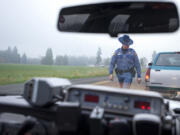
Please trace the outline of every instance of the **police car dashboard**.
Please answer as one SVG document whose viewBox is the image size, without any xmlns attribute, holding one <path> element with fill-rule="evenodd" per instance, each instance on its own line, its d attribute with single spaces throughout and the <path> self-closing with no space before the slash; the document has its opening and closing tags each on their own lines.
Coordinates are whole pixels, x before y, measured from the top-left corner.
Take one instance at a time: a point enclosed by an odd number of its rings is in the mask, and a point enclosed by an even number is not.
<svg viewBox="0 0 180 135">
<path fill-rule="evenodd" d="M 159 93 L 147 91 L 124 89 L 92 85 L 71 85 L 69 81 L 65 79 L 53 78 L 33 78 L 24 84 L 24 92 L 22 96 L 2 96 L 0 99 L 0 133 L 2 134 L 6 133 L 11 135 L 15 134 L 50 134 L 55 135 L 60 134 L 69 135 L 67 134 L 88 135 L 114 135 L 122 133 L 124 135 L 158 135 L 162 134 L 169 135 L 180 135 L 179 126 L 180 128 L 180 120 L 179 122 L 180 115 L 178 115 L 180 111 L 179 106 L 180 102 L 176 103 L 172 101 L 170 102 L 164 99 Z M 15 115 L 17 119 L 13 120 L 11 115 Z"/>
<path fill-rule="evenodd" d="M 153 114 L 161 116 L 163 115 L 163 111 L 164 107 L 163 100 L 162 96 L 158 93 L 150 92 L 146 92 L 135 90 L 131 90 L 123 89 L 108 87 L 101 86 L 87 85 L 76 85 L 68 89 L 68 92 L 65 98 L 65 101 L 72 102 L 76 102 L 80 103 L 81 107 L 84 111 L 85 112 L 91 112 L 91 110 L 97 107 L 102 108 L 104 108 L 105 113 L 115 115 L 119 115 L 134 116 L 135 114 L 142 113 L 146 113 Z"/>
</svg>

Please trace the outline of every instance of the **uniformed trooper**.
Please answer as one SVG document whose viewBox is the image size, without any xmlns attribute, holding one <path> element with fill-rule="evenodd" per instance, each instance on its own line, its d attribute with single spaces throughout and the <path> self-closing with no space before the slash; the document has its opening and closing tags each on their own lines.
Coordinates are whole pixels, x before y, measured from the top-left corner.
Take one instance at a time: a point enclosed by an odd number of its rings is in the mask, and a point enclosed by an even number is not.
<svg viewBox="0 0 180 135">
<path fill-rule="evenodd" d="M 137 81 L 140 85 L 141 81 L 141 68 L 139 60 L 137 55 L 134 49 L 128 47 L 133 44 L 133 40 L 127 35 L 125 35 L 123 36 L 118 38 L 118 40 L 122 43 L 122 47 L 116 50 L 113 56 L 112 57 L 110 64 L 109 71 L 109 79 L 112 80 L 113 80 L 113 72 L 114 68 L 121 88 L 130 88 L 133 78 L 133 76 L 134 78 L 137 71 Z"/>
</svg>

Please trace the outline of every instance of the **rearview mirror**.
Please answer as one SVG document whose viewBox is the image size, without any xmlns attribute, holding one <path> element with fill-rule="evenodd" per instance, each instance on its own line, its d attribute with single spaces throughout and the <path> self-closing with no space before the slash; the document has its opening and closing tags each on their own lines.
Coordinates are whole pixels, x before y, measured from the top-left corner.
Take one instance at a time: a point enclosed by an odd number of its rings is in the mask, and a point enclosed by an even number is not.
<svg viewBox="0 0 180 135">
<path fill-rule="evenodd" d="M 102 3 L 78 6 L 63 8 L 60 12 L 58 22 L 58 30 L 65 32 L 73 32 L 96 33 L 108 33 L 112 36 L 116 37 L 120 33 L 165 33 L 174 32 L 178 29 L 179 25 L 179 19 L 177 9 L 174 3 L 166 2 L 115 2 L 111 3 Z"/>
</svg>

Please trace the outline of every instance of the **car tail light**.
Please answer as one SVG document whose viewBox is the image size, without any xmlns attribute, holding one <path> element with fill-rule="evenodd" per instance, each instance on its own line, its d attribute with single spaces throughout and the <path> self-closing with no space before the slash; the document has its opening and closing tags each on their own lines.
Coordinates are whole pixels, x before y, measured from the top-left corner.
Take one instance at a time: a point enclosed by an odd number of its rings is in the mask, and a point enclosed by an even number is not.
<svg viewBox="0 0 180 135">
<path fill-rule="evenodd" d="M 149 81 L 150 77 L 150 70 L 152 69 L 148 68 L 146 72 L 145 79 L 146 82 Z"/>
</svg>

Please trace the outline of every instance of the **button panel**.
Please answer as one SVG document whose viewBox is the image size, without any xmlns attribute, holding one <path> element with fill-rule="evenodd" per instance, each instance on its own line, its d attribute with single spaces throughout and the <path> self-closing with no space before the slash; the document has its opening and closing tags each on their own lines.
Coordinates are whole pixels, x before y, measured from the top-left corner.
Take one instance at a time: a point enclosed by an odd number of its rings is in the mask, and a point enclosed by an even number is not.
<svg viewBox="0 0 180 135">
<path fill-rule="evenodd" d="M 92 91 L 84 90 L 80 91 L 76 90 L 70 92 L 68 100 L 73 102 L 77 101 L 80 102 L 81 106 L 82 107 L 88 109 L 93 109 L 97 106 L 101 107 L 105 109 L 105 112 L 117 113 L 133 115 L 133 114 L 142 113 L 152 113 L 157 114 L 161 112 L 161 107 L 159 107 L 161 104 L 161 100 L 160 100 L 157 98 L 154 99 L 146 97 L 141 96 L 127 95 L 123 94 L 105 93 Z M 150 108 L 151 109 L 146 109 L 146 108 Z M 145 106 L 145 110 L 144 108 Z"/>
</svg>

